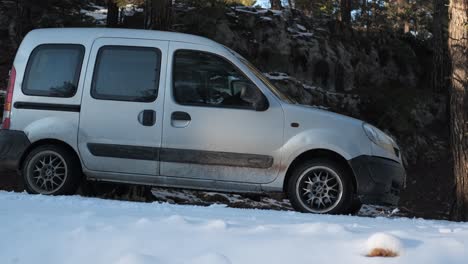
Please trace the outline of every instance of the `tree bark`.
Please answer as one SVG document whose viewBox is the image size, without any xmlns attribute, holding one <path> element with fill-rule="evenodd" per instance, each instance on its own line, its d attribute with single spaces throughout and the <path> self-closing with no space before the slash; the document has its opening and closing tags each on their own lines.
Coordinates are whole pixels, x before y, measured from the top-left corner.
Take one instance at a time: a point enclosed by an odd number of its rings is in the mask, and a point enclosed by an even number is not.
<svg viewBox="0 0 468 264">
<path fill-rule="evenodd" d="M 172 27 L 172 17 L 173 19 L 172 10 L 172 0 L 147 0 L 145 8 L 146 8 L 145 12 L 147 17 L 147 20 L 145 24 L 147 28 L 151 29 L 169 31 Z"/>
<path fill-rule="evenodd" d="M 150 28 L 151 20 L 151 1 L 149 0 L 145 0 L 144 3 L 144 24 L 143 28 L 145 29 L 149 29 Z"/>
<path fill-rule="evenodd" d="M 271 9 L 276 10 L 281 10 L 282 8 L 281 0 L 270 0 L 271 8 Z"/>
<path fill-rule="evenodd" d="M 453 171 L 455 179 L 455 201 L 452 213 L 453 220 L 462 221 L 468 220 L 468 0 L 451 0 L 449 10 L 450 15 L 449 30 L 449 50 L 450 54 L 452 71 L 451 76 L 450 103 L 451 144 L 454 166 Z"/>
<path fill-rule="evenodd" d="M 119 10 L 117 5 L 114 0 L 107 0 L 107 9 L 108 7 L 107 16 L 107 27 L 116 27 L 118 26 L 118 22 Z"/>
<path fill-rule="evenodd" d="M 361 4 L 361 14 L 364 19 L 366 31 L 367 32 L 369 31 L 369 27 L 370 25 L 369 21 L 368 4 L 369 4 L 367 0 L 363 0 Z"/>
<path fill-rule="evenodd" d="M 352 0 L 341 0 L 340 3 L 341 22 L 346 25 L 350 25 L 351 23 L 351 8 L 352 10 L 351 4 Z"/>
<path fill-rule="evenodd" d="M 13 19 L 11 19 L 9 24 L 8 27 L 8 33 L 12 49 L 15 50 L 19 47 L 19 44 L 17 40 L 17 33 L 16 29 L 17 23 L 17 19 L 15 18 Z"/>
<path fill-rule="evenodd" d="M 409 2 L 408 0 L 397 0 L 398 9 L 398 13 L 400 16 L 400 20 L 401 20 L 403 25 L 403 29 L 404 33 L 408 33 L 410 30 L 410 25 L 407 17 L 406 16 L 406 9 L 408 8 Z"/>
<path fill-rule="evenodd" d="M 449 66 L 447 33 L 446 29 L 448 21 L 448 10 L 446 6 L 448 4 L 447 0 L 433 0 L 433 6 L 434 10 L 433 15 L 433 42 L 434 52 L 433 59 L 432 82 L 432 88 L 434 92 L 447 91 L 446 87 L 449 87 L 449 72 L 450 66 Z"/>
</svg>

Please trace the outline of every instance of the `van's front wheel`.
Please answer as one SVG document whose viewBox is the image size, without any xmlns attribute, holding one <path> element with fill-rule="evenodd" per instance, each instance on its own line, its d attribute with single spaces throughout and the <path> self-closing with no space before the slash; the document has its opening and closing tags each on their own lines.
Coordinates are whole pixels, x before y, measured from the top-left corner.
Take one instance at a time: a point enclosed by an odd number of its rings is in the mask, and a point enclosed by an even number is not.
<svg viewBox="0 0 468 264">
<path fill-rule="evenodd" d="M 34 194 L 59 195 L 73 194 L 77 190 L 81 176 L 81 169 L 80 164 L 76 157 L 66 149 L 62 147 L 53 145 L 44 145 L 32 150 L 26 158 L 23 164 L 22 172 L 25 182 L 27 192 Z"/>
<path fill-rule="evenodd" d="M 288 183 L 287 190 L 289 198 L 293 207 L 298 211 L 310 213 L 347 214 L 351 213 L 353 197 L 353 185 L 350 176 L 344 168 L 337 163 L 332 161 L 320 159 L 315 159 L 303 163 L 295 168 Z"/>
</svg>

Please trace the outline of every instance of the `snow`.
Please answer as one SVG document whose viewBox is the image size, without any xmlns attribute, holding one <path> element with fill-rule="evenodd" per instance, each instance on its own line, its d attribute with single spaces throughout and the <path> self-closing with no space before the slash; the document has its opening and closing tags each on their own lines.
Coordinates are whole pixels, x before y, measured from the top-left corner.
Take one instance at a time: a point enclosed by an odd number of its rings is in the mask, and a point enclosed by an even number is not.
<svg viewBox="0 0 468 264">
<path fill-rule="evenodd" d="M 251 14 L 258 14 L 257 10 L 256 8 L 241 6 L 236 6 L 232 7 L 233 10 L 237 12 L 241 12 Z"/>
<path fill-rule="evenodd" d="M 67 197 L 34 196 L 21 193 L 0 192 L 0 263 L 25 263 L 76 264 L 89 263 L 129 264 L 177 263 L 183 264 L 268 263 L 381 263 L 378 258 L 366 258 L 366 250 L 375 246 L 393 248 L 399 252 L 398 257 L 385 259 L 385 263 L 425 263 L 465 263 L 468 256 L 468 223 L 401 218 L 378 218 L 303 214 L 290 211 L 236 209 L 217 205 L 205 207 L 156 203 L 142 203 L 105 200 L 75 196 Z"/>
<path fill-rule="evenodd" d="M 299 37 L 312 37 L 313 35 L 313 33 L 309 32 L 300 32 L 296 35 Z"/>
<path fill-rule="evenodd" d="M 304 25 L 296 24 L 296 26 L 299 30 L 303 31 L 307 31 L 306 27 L 302 26 Z"/>
<path fill-rule="evenodd" d="M 298 38 L 309 38 L 313 36 L 313 33 L 309 32 L 303 32 L 308 30 L 303 26 L 299 24 L 296 24 L 297 29 L 299 29 L 299 31 L 294 28 L 290 27 L 287 28 L 287 30 L 293 37 Z"/>
<path fill-rule="evenodd" d="M 128 4 L 123 8 L 123 12 L 125 16 L 132 16 L 136 14 L 134 13 L 140 13 L 144 12 L 144 9 L 142 8 L 138 8 L 136 5 L 132 4 Z"/>
<path fill-rule="evenodd" d="M 91 3 L 88 9 L 81 9 L 80 13 L 93 18 L 96 22 L 97 25 L 106 25 L 107 21 L 106 22 L 108 9 L 102 6 L 97 5 Z M 141 13 L 144 11 L 143 8 L 138 8 L 136 5 L 132 4 L 126 4 L 122 9 L 123 15 L 126 16 L 133 16 L 137 13 Z M 119 20 L 121 13 L 119 9 L 119 11 Z"/>
<path fill-rule="evenodd" d="M 231 7 L 231 9 L 236 12 L 240 12 L 249 14 L 260 15 L 264 15 L 270 12 L 271 13 L 275 16 L 280 16 L 284 13 L 283 12 L 282 10 L 260 9 L 262 8 L 259 9 L 255 7 L 239 6 L 235 6 Z"/>
<path fill-rule="evenodd" d="M 282 80 L 289 79 L 289 78 L 288 74 L 279 72 L 272 72 L 268 73 L 264 73 L 264 74 L 268 79 L 273 80 Z"/>
<path fill-rule="evenodd" d="M 226 15 L 232 17 L 237 18 L 236 14 L 233 12 L 227 12 Z"/>
<path fill-rule="evenodd" d="M 390 234 L 384 233 L 375 233 L 368 238 L 366 245 L 366 255 L 370 252 L 375 249 L 382 249 L 387 250 L 393 252 L 398 255 L 402 255 L 403 248 L 402 241 L 398 238 Z"/>
<path fill-rule="evenodd" d="M 93 4 L 90 4 L 90 10 L 86 9 L 83 9 L 79 12 L 87 16 L 89 16 L 95 19 L 97 24 L 100 25 L 104 25 L 106 24 L 107 12 L 108 12 L 107 8 Z"/>
</svg>

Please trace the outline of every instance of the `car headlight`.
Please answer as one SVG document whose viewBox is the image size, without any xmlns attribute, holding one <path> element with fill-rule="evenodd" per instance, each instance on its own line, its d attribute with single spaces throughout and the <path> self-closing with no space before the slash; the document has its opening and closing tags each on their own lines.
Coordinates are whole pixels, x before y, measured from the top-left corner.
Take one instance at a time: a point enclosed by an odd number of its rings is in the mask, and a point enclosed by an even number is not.
<svg viewBox="0 0 468 264">
<path fill-rule="evenodd" d="M 371 141 L 377 145 L 392 153 L 396 155 L 394 146 L 396 145 L 393 139 L 389 136 L 377 128 L 369 124 L 365 123 L 364 122 L 363 128 L 366 134 Z"/>
</svg>

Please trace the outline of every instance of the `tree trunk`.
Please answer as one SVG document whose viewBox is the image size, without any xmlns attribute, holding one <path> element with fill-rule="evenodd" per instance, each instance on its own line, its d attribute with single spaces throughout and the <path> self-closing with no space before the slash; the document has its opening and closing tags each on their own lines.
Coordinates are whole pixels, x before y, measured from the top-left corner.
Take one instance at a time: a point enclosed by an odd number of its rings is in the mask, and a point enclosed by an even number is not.
<svg viewBox="0 0 468 264">
<path fill-rule="evenodd" d="M 452 219 L 460 221 L 468 221 L 468 0 L 451 0 L 449 11 L 450 12 L 449 33 L 449 50 L 450 54 L 452 71 L 451 78 L 450 101 L 451 147 L 453 156 L 455 184 L 455 202 L 452 213 Z"/>
<path fill-rule="evenodd" d="M 271 8 L 271 9 L 276 10 L 281 10 L 282 8 L 281 0 L 270 0 Z"/>
<path fill-rule="evenodd" d="M 351 23 L 351 4 L 352 0 L 341 0 L 340 3 L 341 22 L 346 25 L 350 25 Z"/>
<path fill-rule="evenodd" d="M 146 23 L 146 28 L 158 30 L 162 30 L 167 31 L 172 28 L 172 0 L 147 0 L 145 9 L 146 7 L 145 14 L 147 11 L 148 20 Z"/>
<path fill-rule="evenodd" d="M 8 27 L 8 33 L 12 49 L 15 50 L 19 47 L 19 44 L 17 40 L 17 30 L 16 32 L 17 21 L 16 16 L 15 18 L 10 20 Z"/>
<path fill-rule="evenodd" d="M 118 22 L 119 10 L 117 5 L 114 0 L 107 0 L 107 9 L 108 7 L 107 16 L 107 27 L 116 27 L 118 26 Z"/>
<path fill-rule="evenodd" d="M 143 28 L 145 29 L 149 29 L 151 25 L 151 1 L 149 0 L 145 0 L 144 5 L 144 24 Z"/>
<path fill-rule="evenodd" d="M 407 17 L 406 16 L 406 9 L 407 9 L 409 4 L 409 0 L 397 0 L 398 9 L 398 13 L 402 22 L 403 26 L 403 29 L 404 33 L 408 33 L 410 30 L 410 25 Z"/>
<path fill-rule="evenodd" d="M 433 0 L 433 6 L 434 10 L 433 15 L 433 42 L 434 52 L 433 59 L 432 82 L 432 88 L 434 92 L 447 91 L 446 87 L 449 87 L 449 78 L 448 80 L 449 70 L 448 45 L 448 41 L 446 28 L 448 20 L 448 10 L 445 4 L 448 4 L 447 0 Z"/>
<path fill-rule="evenodd" d="M 368 0 L 363 0 L 361 4 L 360 2 L 361 8 L 361 16 L 363 17 L 364 25 L 366 29 L 366 32 L 370 31 L 369 30 L 369 24 L 368 7 Z"/>
</svg>

